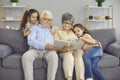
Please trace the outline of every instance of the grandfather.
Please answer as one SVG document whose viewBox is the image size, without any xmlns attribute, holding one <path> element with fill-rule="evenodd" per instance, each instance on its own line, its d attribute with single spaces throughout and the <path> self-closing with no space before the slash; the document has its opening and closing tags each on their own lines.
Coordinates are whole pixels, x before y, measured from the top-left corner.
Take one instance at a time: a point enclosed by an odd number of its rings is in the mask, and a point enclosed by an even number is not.
<svg viewBox="0 0 120 80">
<path fill-rule="evenodd" d="M 40 58 L 42 58 L 46 60 L 47 64 L 47 80 L 55 80 L 55 76 L 57 71 L 58 63 L 58 57 L 56 51 L 56 47 L 54 45 L 54 38 L 51 33 L 52 17 L 53 19 L 52 13 L 49 11 L 46 10 L 42 12 L 40 16 L 40 24 L 37 25 L 32 27 L 31 29 L 31 33 L 28 36 L 28 45 L 31 47 L 30 50 L 29 50 L 23 54 L 22 61 L 23 68 L 25 77 L 25 80 L 34 80 L 33 75 L 33 63 L 35 59 L 39 57 Z"/>
</svg>

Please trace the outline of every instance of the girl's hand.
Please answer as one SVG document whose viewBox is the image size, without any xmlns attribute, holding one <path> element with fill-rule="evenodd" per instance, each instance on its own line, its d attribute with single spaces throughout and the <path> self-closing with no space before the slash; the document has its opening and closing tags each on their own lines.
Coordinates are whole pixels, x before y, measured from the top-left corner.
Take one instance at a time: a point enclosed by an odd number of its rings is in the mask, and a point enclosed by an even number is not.
<svg viewBox="0 0 120 80">
<path fill-rule="evenodd" d="M 88 48 L 87 49 L 84 45 L 81 49 L 85 52 Z"/>
<path fill-rule="evenodd" d="M 81 42 L 82 41 L 85 41 L 85 38 L 84 37 L 80 37 Z"/>
</svg>

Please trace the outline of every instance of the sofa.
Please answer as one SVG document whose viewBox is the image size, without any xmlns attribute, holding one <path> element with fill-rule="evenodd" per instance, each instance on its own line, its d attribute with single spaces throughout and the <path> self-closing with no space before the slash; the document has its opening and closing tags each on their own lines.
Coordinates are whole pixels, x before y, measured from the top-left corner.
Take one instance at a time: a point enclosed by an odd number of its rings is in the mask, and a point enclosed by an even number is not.
<svg viewBox="0 0 120 80">
<path fill-rule="evenodd" d="M 24 75 L 21 62 L 21 58 L 25 51 L 27 51 L 29 47 L 28 48 L 26 37 L 23 36 L 22 32 L 18 30 L 4 29 L 0 29 L 0 80 L 24 80 Z M 90 30 L 91 34 L 94 38 L 98 40 L 102 43 L 103 47 L 104 54 L 99 63 L 100 64 L 98 64 L 105 78 L 105 80 L 120 80 L 120 44 L 117 43 L 115 32 L 115 29 L 93 29 L 95 30 Z M 47 71 L 47 65 L 44 59 L 41 59 L 37 58 L 34 62 L 33 66 L 34 68 L 34 80 L 47 80 L 47 75 L 46 77 Z M 54 80 L 65 80 L 64 74 L 62 66 L 62 60 L 59 56 L 58 67 L 57 73 L 56 75 L 56 79 Z M 73 75 L 74 77 L 73 79 L 75 80 L 75 75 Z"/>
</svg>

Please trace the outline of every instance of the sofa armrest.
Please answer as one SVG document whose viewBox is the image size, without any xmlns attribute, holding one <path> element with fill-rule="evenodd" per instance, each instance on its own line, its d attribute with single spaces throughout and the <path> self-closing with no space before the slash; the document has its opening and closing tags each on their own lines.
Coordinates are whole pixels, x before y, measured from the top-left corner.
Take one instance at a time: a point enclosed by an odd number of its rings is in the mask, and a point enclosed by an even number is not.
<svg viewBox="0 0 120 80">
<path fill-rule="evenodd" d="M 2 44 L 0 44 L 0 58 L 3 58 L 7 56 L 13 52 L 12 48 L 10 46 Z"/>
<path fill-rule="evenodd" d="M 108 47 L 104 50 L 107 52 L 118 57 L 120 57 L 120 44 L 119 44 L 116 42 L 113 43 L 107 46 Z"/>
</svg>

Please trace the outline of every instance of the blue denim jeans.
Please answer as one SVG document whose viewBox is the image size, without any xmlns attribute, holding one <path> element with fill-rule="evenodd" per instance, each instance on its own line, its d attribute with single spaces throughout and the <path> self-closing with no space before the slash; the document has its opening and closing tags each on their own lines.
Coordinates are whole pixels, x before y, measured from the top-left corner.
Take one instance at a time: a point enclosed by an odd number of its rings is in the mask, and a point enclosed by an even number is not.
<svg viewBox="0 0 120 80">
<path fill-rule="evenodd" d="M 103 51 L 102 51 L 101 47 L 97 46 L 95 46 L 93 47 L 84 54 L 83 57 L 85 65 L 85 78 L 91 78 L 95 77 L 97 80 L 104 80 L 104 78 L 98 66 L 99 61 L 102 55 L 103 55 Z"/>
</svg>

